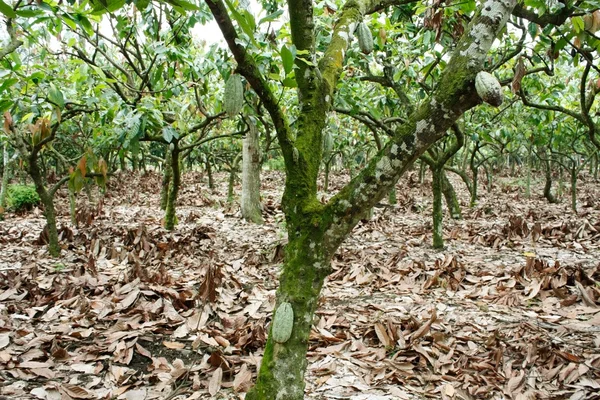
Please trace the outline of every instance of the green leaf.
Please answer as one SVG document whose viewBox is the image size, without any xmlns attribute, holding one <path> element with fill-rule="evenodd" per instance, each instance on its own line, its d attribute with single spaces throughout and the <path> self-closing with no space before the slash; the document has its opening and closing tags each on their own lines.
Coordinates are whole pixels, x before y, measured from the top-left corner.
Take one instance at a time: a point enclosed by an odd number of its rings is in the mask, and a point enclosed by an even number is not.
<svg viewBox="0 0 600 400">
<path fill-rule="evenodd" d="M 183 13 L 185 12 L 183 11 L 199 11 L 200 9 L 198 6 L 192 3 L 188 2 L 184 0 L 166 0 L 166 2 L 170 4 L 176 8 L 178 12 Z"/>
<path fill-rule="evenodd" d="M 530 22 L 528 25 L 528 31 L 531 37 L 535 39 L 537 37 L 538 33 L 538 26 L 536 23 Z"/>
<path fill-rule="evenodd" d="M 285 45 L 283 45 L 280 52 L 281 53 L 282 61 L 285 72 L 286 76 L 287 75 L 293 70 L 294 62 L 294 57 L 295 59 L 293 52 Z"/>
<path fill-rule="evenodd" d="M 571 19 L 573 26 L 575 32 L 577 33 L 582 32 L 585 28 L 585 23 L 582 17 L 576 16 L 577 17 L 572 17 Z"/>
<path fill-rule="evenodd" d="M 15 18 L 17 15 L 11 6 L 10 6 L 2 0 L 0 0 L 0 12 L 9 18 Z"/>
<path fill-rule="evenodd" d="M 283 10 L 278 10 L 274 12 L 261 19 L 258 24 L 259 25 L 264 24 L 262 23 L 268 22 L 275 21 L 279 16 L 283 14 Z"/>
<path fill-rule="evenodd" d="M 17 78 L 10 78 L 2 81 L 2 84 L 0 84 L 0 93 L 6 90 L 12 86 L 19 81 Z"/>
<path fill-rule="evenodd" d="M 145 10 L 150 3 L 150 0 L 134 0 L 134 3 L 138 10 Z"/>
<path fill-rule="evenodd" d="M 51 84 L 50 87 L 48 95 L 48 99 L 53 103 L 57 105 L 60 109 L 64 108 L 64 96 L 62 92 L 53 84 Z"/>
<path fill-rule="evenodd" d="M 286 87 L 292 88 L 296 88 L 297 87 L 297 83 L 295 77 L 288 77 L 283 80 L 282 84 Z"/>
</svg>

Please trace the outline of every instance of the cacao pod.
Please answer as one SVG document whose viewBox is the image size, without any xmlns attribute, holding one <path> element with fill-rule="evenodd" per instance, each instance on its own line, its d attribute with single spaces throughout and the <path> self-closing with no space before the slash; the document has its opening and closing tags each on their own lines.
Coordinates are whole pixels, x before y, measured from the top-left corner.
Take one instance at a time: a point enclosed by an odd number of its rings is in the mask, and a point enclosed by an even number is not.
<svg viewBox="0 0 600 400">
<path fill-rule="evenodd" d="M 242 80 L 241 76 L 237 74 L 232 74 L 227 81 L 225 86 L 224 99 L 224 108 L 228 115 L 233 116 L 237 115 L 241 110 L 243 106 L 244 98 L 244 92 Z"/>
<path fill-rule="evenodd" d="M 285 343 L 291 336 L 293 325 L 294 313 L 291 304 L 287 302 L 282 302 L 276 310 L 271 330 L 271 335 L 273 340 L 277 343 Z"/>
<path fill-rule="evenodd" d="M 374 44 L 372 35 L 370 30 L 364 22 L 360 22 L 357 28 L 357 33 L 359 45 L 360 50 L 365 54 L 370 54 L 374 48 Z"/>
<path fill-rule="evenodd" d="M 503 97 L 502 88 L 498 80 L 491 74 L 485 71 L 481 71 L 476 75 L 475 84 L 476 90 L 480 98 L 485 102 L 493 106 L 497 107 L 501 105 L 503 101 Z"/>
</svg>

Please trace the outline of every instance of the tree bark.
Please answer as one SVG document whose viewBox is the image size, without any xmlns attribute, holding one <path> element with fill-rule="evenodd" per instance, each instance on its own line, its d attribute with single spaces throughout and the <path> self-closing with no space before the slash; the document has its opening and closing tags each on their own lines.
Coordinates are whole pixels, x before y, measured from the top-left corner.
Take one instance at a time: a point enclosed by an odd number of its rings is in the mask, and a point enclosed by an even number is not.
<svg viewBox="0 0 600 400">
<path fill-rule="evenodd" d="M 163 164 L 163 175 L 161 185 L 161 198 L 160 207 L 163 211 L 167 209 L 169 195 L 169 191 L 171 183 L 172 177 L 171 156 L 171 149 L 166 145 L 165 158 Z"/>
<path fill-rule="evenodd" d="M 173 147 L 171 150 L 171 160 L 172 180 L 169 193 L 165 216 L 165 229 L 169 230 L 173 230 L 177 222 L 176 219 L 176 206 L 181 177 L 180 170 L 180 166 L 179 147 L 178 143 L 175 139 L 172 143 Z"/>
<path fill-rule="evenodd" d="M 571 167 L 570 173 L 571 199 L 571 207 L 574 212 L 577 212 L 577 181 L 579 169 L 575 164 Z"/>
<path fill-rule="evenodd" d="M 48 247 L 50 255 L 57 258 L 60 254 L 61 250 L 58 239 L 58 234 L 56 222 L 56 214 L 53 202 L 54 193 L 53 191 L 49 191 L 45 188 L 40 170 L 37 164 L 37 152 L 33 151 L 29 158 L 29 173 L 34 183 L 36 191 L 37 192 L 44 207 L 44 214 L 46 219 L 48 231 Z"/>
<path fill-rule="evenodd" d="M 285 161 L 286 179 L 282 207 L 286 216 L 288 243 L 278 291 L 275 315 L 282 302 L 290 303 L 294 312 L 291 337 L 283 343 L 277 343 L 269 336 L 255 387 L 247 395 L 246 399 L 299 400 L 304 398 L 304 375 L 310 329 L 322 285 L 330 270 L 330 260 L 340 244 L 346 239 L 365 213 L 390 192 L 400 177 L 432 144 L 439 140 L 463 113 L 481 102 L 474 88 L 475 75 L 482 69 L 493 41 L 505 24 L 517 0 L 487 0 L 483 2 L 442 73 L 436 89 L 429 99 L 425 100 L 397 130 L 390 140 L 357 176 L 326 204 L 320 203 L 317 197 L 317 180 L 323 153 L 323 133 L 351 35 L 366 11 L 377 7 L 380 2 L 372 0 L 350 0 L 342 9 L 333 29 L 332 38 L 317 65 L 314 61 L 316 50 L 312 0 L 288 0 L 292 42 L 298 50 L 295 62 L 299 112 L 292 129 L 284 112 L 252 57 L 240 41 L 222 0 L 205 0 L 238 64 L 237 71 L 244 75 L 260 98 L 272 118 Z"/>
<path fill-rule="evenodd" d="M 5 143 L 3 147 L 3 170 L 2 181 L 0 189 L 0 219 L 3 215 L 6 205 L 6 196 L 7 188 L 9 183 L 10 169 L 10 163 L 8 149 L 8 143 Z"/>
<path fill-rule="evenodd" d="M 260 198 L 260 171 L 261 167 L 258 130 L 254 122 L 249 119 L 248 123 L 250 127 L 248 132 L 243 140 L 242 169 L 242 182 L 241 211 L 242 217 L 246 220 L 258 224 L 264 223 L 262 216 L 262 208 Z"/>
<path fill-rule="evenodd" d="M 462 214 L 460 204 L 457 197 L 456 193 L 452 184 L 449 180 L 444 170 L 441 171 L 442 177 L 442 191 L 445 198 L 448 209 L 452 218 L 455 219 L 462 219 Z"/>
<path fill-rule="evenodd" d="M 443 169 L 433 167 L 435 168 L 431 168 L 433 179 L 432 183 L 433 199 L 433 247 L 436 249 L 441 249 L 444 247 L 443 234 L 443 221 L 442 198 L 443 175 L 442 177 Z"/>
</svg>

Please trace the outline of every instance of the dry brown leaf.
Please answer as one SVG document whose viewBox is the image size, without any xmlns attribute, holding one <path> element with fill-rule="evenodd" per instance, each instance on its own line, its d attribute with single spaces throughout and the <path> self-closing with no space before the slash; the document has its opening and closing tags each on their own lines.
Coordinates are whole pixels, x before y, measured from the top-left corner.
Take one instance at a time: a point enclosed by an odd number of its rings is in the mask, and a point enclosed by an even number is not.
<svg viewBox="0 0 600 400">
<path fill-rule="evenodd" d="M 233 382 L 233 388 L 235 392 L 246 392 L 251 387 L 252 383 L 251 378 L 252 380 L 252 373 L 248 368 L 245 362 L 240 369 L 240 370 L 236 375 Z"/>
<path fill-rule="evenodd" d="M 95 395 L 84 388 L 79 386 L 65 383 L 61 385 L 59 389 L 65 393 L 72 398 L 77 399 L 91 399 L 95 398 Z"/>
<path fill-rule="evenodd" d="M 223 372 L 222 368 L 219 367 L 214 371 L 210 380 L 208 384 L 208 390 L 211 395 L 211 396 L 215 396 L 219 391 L 221 387 L 221 384 Z"/>
</svg>

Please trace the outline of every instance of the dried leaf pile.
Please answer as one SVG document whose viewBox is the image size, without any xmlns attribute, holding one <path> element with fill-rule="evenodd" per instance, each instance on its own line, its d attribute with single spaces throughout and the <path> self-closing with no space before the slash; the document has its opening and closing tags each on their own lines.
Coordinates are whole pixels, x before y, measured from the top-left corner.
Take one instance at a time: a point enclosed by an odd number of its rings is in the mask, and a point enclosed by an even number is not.
<svg viewBox="0 0 600 400">
<path fill-rule="evenodd" d="M 431 185 L 419 185 L 411 174 L 399 183 L 399 204 L 377 207 L 373 219 L 361 223 L 333 260 L 333 271 L 325 286 L 311 336 L 306 398 L 320 399 L 600 399 L 600 186 L 590 179 L 581 181 L 579 213 L 570 212 L 567 204 L 550 205 L 540 198 L 525 199 L 512 181 L 504 179 L 472 209 L 463 208 L 464 220 L 445 220 L 446 250 L 431 250 Z M 78 198 L 77 227 L 69 223 L 66 192 L 58 200 L 63 251 L 61 258 L 50 258 L 44 246 L 44 222 L 40 209 L 26 215 L 9 214 L 0 226 L 0 395 L 13 399 L 242 399 L 256 375 L 268 331 L 285 241 L 284 217 L 278 206 L 283 180 L 276 172 L 263 177 L 264 227 L 242 222 L 236 205 L 224 203 L 227 177 L 219 176 L 220 186 L 211 191 L 197 172 L 185 175 L 178 208 L 179 227 L 172 233 L 161 228 L 162 212 L 158 209 L 160 176 L 153 174 L 111 181 L 104 197 Z M 468 200 L 459 181 L 455 181 L 464 205 Z M 347 177 L 339 176 L 335 181 L 339 186 Z"/>
</svg>

